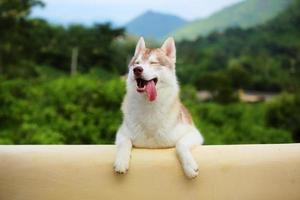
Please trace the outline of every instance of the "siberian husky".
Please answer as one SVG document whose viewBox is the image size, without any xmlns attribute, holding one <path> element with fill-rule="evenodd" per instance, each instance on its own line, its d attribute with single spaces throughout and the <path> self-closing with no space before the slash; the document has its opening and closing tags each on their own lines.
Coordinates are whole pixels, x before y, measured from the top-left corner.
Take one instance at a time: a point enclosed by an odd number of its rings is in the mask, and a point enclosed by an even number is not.
<svg viewBox="0 0 300 200">
<path fill-rule="evenodd" d="M 114 170 L 118 173 L 126 173 L 129 167 L 132 147 L 145 148 L 167 148 L 176 147 L 176 151 L 184 172 L 188 178 L 195 178 L 198 174 L 198 165 L 194 159 L 190 151 L 192 148 L 203 143 L 203 137 L 194 125 L 192 118 L 188 111 L 180 101 L 179 96 L 179 85 L 178 85 L 175 71 L 176 55 L 176 50 L 173 38 L 168 38 L 160 48 L 154 49 L 146 48 L 144 39 L 140 38 L 137 44 L 134 55 L 128 66 L 129 70 L 126 87 L 126 94 L 122 103 L 123 121 L 117 133 L 116 138 L 117 152 L 114 166 Z"/>
</svg>

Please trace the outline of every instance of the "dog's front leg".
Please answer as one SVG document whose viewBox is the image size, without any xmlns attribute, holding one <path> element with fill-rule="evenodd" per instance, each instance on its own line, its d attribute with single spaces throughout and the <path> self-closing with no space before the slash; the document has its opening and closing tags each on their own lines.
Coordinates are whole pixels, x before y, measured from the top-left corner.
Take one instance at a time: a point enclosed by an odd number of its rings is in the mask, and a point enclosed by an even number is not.
<svg viewBox="0 0 300 200">
<path fill-rule="evenodd" d="M 201 135 L 196 131 L 188 134 L 183 137 L 177 142 L 176 147 L 176 151 L 180 161 L 185 174 L 188 178 L 195 178 L 198 174 L 199 169 L 197 164 L 190 151 L 192 148 L 203 143 L 203 139 Z"/>
<path fill-rule="evenodd" d="M 124 131 L 126 130 L 126 126 L 125 128 L 124 125 L 122 125 L 117 134 L 116 141 L 117 148 L 116 157 L 114 165 L 114 171 L 120 174 L 123 174 L 127 172 L 129 168 L 130 158 L 131 156 L 132 144 L 131 140 L 127 137 Z"/>
</svg>

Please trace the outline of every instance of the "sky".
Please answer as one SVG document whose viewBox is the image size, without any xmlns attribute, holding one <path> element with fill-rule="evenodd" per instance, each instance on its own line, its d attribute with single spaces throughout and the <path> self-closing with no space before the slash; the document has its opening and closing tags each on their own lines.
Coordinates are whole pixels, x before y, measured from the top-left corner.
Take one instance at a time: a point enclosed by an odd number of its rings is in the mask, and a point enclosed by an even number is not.
<svg viewBox="0 0 300 200">
<path fill-rule="evenodd" d="M 187 20 L 193 20 L 199 18 L 204 18 L 221 9 L 234 3 L 239 2 L 243 0 L 41 0 L 47 5 L 43 8 L 35 8 L 32 13 L 32 17 L 41 17 L 46 19 L 53 23 L 66 25 L 72 23 L 81 23 L 86 25 L 90 25 L 96 23 L 111 22 L 115 25 L 122 26 L 134 18 L 148 10 L 156 11 L 164 13 L 174 14 Z"/>
</svg>

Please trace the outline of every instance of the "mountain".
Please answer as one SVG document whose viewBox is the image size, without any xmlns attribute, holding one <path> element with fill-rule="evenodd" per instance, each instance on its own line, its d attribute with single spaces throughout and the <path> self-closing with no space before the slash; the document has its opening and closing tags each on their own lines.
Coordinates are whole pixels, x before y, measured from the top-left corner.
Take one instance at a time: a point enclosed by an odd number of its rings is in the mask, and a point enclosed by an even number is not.
<svg viewBox="0 0 300 200">
<path fill-rule="evenodd" d="M 215 13 L 208 17 L 203 19 L 199 19 L 189 23 L 170 34 L 174 36 L 176 40 L 183 40 L 181 39 L 193 40 L 200 35 L 206 35 L 214 31 L 221 31 L 227 28 L 232 27 L 236 27 L 247 28 L 252 27 L 256 25 L 262 24 L 273 18 L 286 8 L 294 0 L 246 0 L 227 7 L 220 11 Z"/>
<path fill-rule="evenodd" d="M 150 11 L 148 11 L 143 14 L 137 17 L 131 21 L 126 25 L 126 28 L 127 32 L 134 35 L 143 36 L 147 38 L 158 39 L 160 39 L 166 36 L 166 35 L 187 23 L 187 21 L 181 18 L 174 15 L 158 13 L 159 12 Z"/>
<path fill-rule="evenodd" d="M 198 37 L 196 40 L 190 41 L 184 40 L 177 43 L 177 71 L 180 81 L 196 85 L 200 89 L 214 90 L 218 87 L 224 95 L 230 91 L 230 87 L 242 88 L 246 89 L 264 91 L 286 91 L 290 92 L 300 90 L 300 31 L 299 27 L 300 21 L 300 0 L 295 0 L 287 9 L 266 23 L 245 29 L 238 27 L 232 27 L 227 29 L 221 33 L 215 31 L 207 36 Z"/>
</svg>

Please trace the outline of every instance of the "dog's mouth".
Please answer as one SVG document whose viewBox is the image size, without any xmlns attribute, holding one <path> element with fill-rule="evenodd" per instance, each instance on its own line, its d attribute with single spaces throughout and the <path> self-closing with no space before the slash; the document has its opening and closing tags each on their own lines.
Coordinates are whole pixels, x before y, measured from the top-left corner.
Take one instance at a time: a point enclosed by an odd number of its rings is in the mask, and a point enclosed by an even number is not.
<svg viewBox="0 0 300 200">
<path fill-rule="evenodd" d="M 137 88 L 139 91 L 140 89 L 142 93 L 143 92 L 145 88 L 148 83 L 153 81 L 156 86 L 158 79 L 156 78 L 149 80 L 148 81 L 141 78 L 137 78 L 136 80 L 137 84 Z"/>
<path fill-rule="evenodd" d="M 141 78 L 137 78 L 136 80 L 137 86 L 137 92 L 141 93 L 146 92 L 147 96 L 149 101 L 154 101 L 156 98 L 157 94 L 156 89 L 156 85 L 159 79 L 155 78 L 148 80 L 146 80 Z"/>
</svg>

